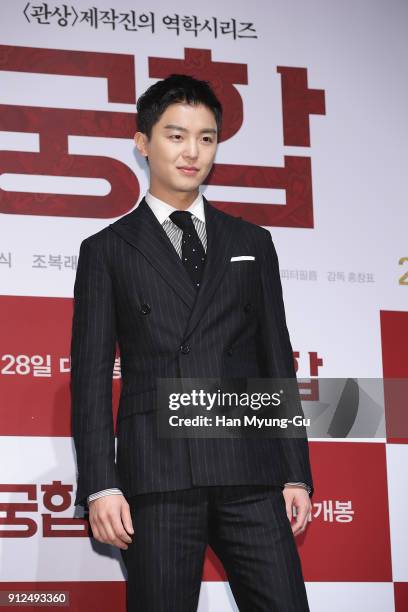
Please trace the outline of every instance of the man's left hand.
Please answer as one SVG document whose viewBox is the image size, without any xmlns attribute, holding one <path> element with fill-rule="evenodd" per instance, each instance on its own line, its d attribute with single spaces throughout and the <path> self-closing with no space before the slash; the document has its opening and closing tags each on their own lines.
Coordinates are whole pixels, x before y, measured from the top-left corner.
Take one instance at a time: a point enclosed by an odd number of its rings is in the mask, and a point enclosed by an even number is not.
<svg viewBox="0 0 408 612">
<path fill-rule="evenodd" d="M 296 513 L 295 522 L 291 526 L 293 534 L 296 536 L 303 532 L 306 528 L 311 509 L 312 507 L 309 494 L 303 487 L 298 487 L 290 485 L 285 485 L 283 491 L 288 519 L 291 523 L 293 517 L 292 512 L 292 507 L 296 507 Z"/>
</svg>

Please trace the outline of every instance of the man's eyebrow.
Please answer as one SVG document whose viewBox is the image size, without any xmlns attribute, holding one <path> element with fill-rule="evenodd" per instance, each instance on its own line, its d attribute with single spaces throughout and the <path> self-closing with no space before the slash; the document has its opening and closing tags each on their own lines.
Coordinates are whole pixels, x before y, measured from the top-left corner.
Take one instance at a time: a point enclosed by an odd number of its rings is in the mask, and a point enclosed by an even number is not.
<svg viewBox="0 0 408 612">
<path fill-rule="evenodd" d="M 180 131 L 187 132 L 188 130 L 184 127 L 173 124 L 168 124 L 164 126 L 164 129 L 176 129 Z M 205 128 L 201 130 L 200 129 L 200 133 L 212 133 L 217 134 L 217 130 L 214 128 Z"/>
</svg>

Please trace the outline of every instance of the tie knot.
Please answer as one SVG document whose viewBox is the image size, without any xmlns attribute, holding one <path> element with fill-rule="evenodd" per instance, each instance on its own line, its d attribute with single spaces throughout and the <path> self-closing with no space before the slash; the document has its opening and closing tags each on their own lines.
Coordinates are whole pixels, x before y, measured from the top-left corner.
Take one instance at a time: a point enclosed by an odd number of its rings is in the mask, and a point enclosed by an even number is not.
<svg viewBox="0 0 408 612">
<path fill-rule="evenodd" d="M 175 211 L 169 215 L 170 219 L 180 228 L 184 231 L 185 230 L 191 228 L 192 222 L 192 214 L 188 211 Z"/>
</svg>

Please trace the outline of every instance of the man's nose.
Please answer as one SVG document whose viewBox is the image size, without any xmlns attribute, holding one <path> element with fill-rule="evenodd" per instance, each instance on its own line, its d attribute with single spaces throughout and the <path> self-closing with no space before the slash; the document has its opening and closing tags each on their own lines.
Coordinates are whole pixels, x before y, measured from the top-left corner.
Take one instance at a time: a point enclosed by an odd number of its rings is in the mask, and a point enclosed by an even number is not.
<svg viewBox="0 0 408 612">
<path fill-rule="evenodd" d="M 188 158 L 196 159 L 198 155 L 198 146 L 195 140 L 191 139 L 186 141 L 186 145 L 184 151 L 184 156 Z"/>
</svg>

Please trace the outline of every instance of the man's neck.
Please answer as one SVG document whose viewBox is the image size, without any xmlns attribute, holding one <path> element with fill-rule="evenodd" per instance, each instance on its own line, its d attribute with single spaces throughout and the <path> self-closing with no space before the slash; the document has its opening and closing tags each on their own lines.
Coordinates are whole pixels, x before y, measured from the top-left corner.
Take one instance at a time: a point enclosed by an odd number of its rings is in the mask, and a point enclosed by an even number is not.
<svg viewBox="0 0 408 612">
<path fill-rule="evenodd" d="M 199 191 L 198 189 L 192 192 L 179 192 L 171 193 L 162 191 L 150 186 L 149 191 L 151 195 L 157 198 L 179 210 L 186 210 L 195 200 L 199 196 Z"/>
</svg>

